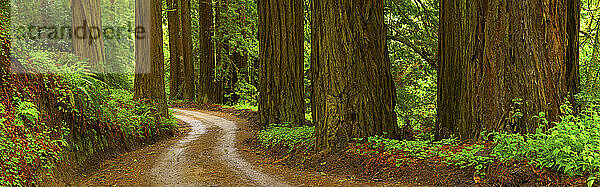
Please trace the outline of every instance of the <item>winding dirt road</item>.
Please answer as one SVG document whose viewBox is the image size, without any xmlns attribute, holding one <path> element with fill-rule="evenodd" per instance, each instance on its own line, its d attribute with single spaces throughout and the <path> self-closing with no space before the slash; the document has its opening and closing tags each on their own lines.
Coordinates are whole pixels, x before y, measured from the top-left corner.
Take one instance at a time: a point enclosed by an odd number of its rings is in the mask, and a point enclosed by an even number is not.
<svg viewBox="0 0 600 187">
<path fill-rule="evenodd" d="M 274 161 L 264 157 L 260 151 L 247 149 L 239 142 L 253 136 L 253 127 L 246 121 L 225 113 L 204 111 L 173 109 L 176 116 L 181 122 L 185 134 L 151 145 L 146 146 L 135 151 L 125 153 L 103 161 L 97 166 L 97 170 L 83 173 L 78 173 L 76 177 L 82 179 L 72 183 L 68 182 L 64 186 L 201 186 L 362 186 L 383 185 L 370 182 L 353 181 L 351 176 L 342 176 L 328 175 L 322 172 L 309 171 L 272 164 Z"/>
<path fill-rule="evenodd" d="M 212 170 L 229 170 L 234 173 L 237 179 L 232 181 L 228 180 L 229 184 L 242 185 L 265 186 L 289 186 L 282 180 L 258 171 L 249 163 L 242 159 L 235 148 L 236 132 L 238 129 L 235 123 L 219 117 L 198 112 L 176 109 L 173 110 L 177 118 L 191 125 L 192 131 L 185 137 L 175 144 L 168 148 L 168 152 L 164 152 L 151 170 L 149 181 L 151 186 L 196 186 L 219 185 L 217 184 L 208 184 L 204 178 L 196 177 L 188 177 L 189 174 L 199 174 L 203 171 Z M 198 163 L 197 158 L 192 158 L 191 153 L 199 148 L 197 144 L 191 144 L 192 142 L 200 140 L 204 136 L 212 138 L 216 138 L 216 144 L 201 146 L 201 150 L 209 151 L 213 154 L 203 154 L 207 159 L 219 161 L 227 166 L 227 168 L 222 168 L 217 165 L 212 164 L 208 165 Z M 217 132 L 218 136 L 207 134 L 207 128 L 212 132 Z M 200 168 L 196 166 L 209 166 Z M 200 172 L 193 170 L 201 170 Z"/>
</svg>

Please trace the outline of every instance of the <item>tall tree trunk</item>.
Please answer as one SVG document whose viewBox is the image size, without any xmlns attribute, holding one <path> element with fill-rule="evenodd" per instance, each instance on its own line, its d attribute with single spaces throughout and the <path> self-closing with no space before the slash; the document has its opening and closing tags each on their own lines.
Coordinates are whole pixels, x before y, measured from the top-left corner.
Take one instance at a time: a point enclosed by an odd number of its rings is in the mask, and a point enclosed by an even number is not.
<svg viewBox="0 0 600 187">
<path fill-rule="evenodd" d="M 181 0 L 181 17 L 182 29 L 183 59 L 183 74 L 181 75 L 183 79 L 182 84 L 183 99 L 191 100 L 195 99 L 195 74 L 194 63 L 192 57 L 192 43 L 191 18 L 191 9 L 190 0 Z"/>
<path fill-rule="evenodd" d="M 220 86 L 215 81 L 215 56 L 214 45 L 212 41 L 213 31 L 213 13 L 212 0 L 201 0 L 199 7 L 199 27 L 200 31 L 199 42 L 200 53 L 199 64 L 199 83 L 197 88 L 198 98 L 199 101 L 205 103 L 220 103 L 223 95 L 218 87 Z"/>
<path fill-rule="evenodd" d="M 504 0 L 487 1 L 479 0 L 471 1 L 441 0 L 439 54 L 440 63 L 438 73 L 438 117 L 436 127 L 436 138 L 441 139 L 456 135 L 463 139 L 478 138 L 481 131 L 499 131 L 532 132 L 538 126 L 532 116 L 544 111 L 550 120 L 554 120 L 559 113 L 559 107 L 566 97 L 570 97 L 578 91 L 578 42 L 577 38 L 579 17 L 579 0 L 562 0 L 554 1 L 538 0 L 526 1 Z M 514 104 L 512 100 L 516 98 L 524 99 L 522 103 Z M 523 117 L 518 116 L 517 109 L 521 111 Z"/>
<path fill-rule="evenodd" d="M 226 12 L 226 4 L 225 0 L 216 0 L 217 4 L 215 10 L 215 27 L 214 33 L 218 39 L 214 41 L 216 58 L 215 59 L 215 66 L 223 66 L 223 62 L 224 42 L 222 39 L 224 37 L 225 29 L 223 22 L 224 22 L 223 13 Z M 216 84 L 214 86 L 214 91 L 221 94 L 217 103 L 223 103 L 224 99 L 223 95 L 224 93 L 223 82 L 225 81 L 216 78 L 218 75 L 215 74 L 215 79 Z"/>
<path fill-rule="evenodd" d="M 215 57 L 217 65 L 221 63 L 222 59 L 223 43 L 222 39 L 224 34 L 223 33 L 223 20 L 222 16 L 223 8 L 223 0 L 216 0 L 215 15 L 215 33 L 217 40 L 215 40 L 215 53 L 216 57 Z"/>
<path fill-rule="evenodd" d="M 181 25 L 179 12 L 180 12 L 179 4 L 179 0 L 167 0 L 168 7 L 170 8 L 167 13 L 168 25 L 169 36 L 170 58 L 170 99 L 178 99 L 182 97 L 181 90 L 182 80 L 181 71 L 182 73 L 181 52 L 181 32 L 180 25 Z"/>
<path fill-rule="evenodd" d="M 579 42 L 580 22 L 581 4 L 580 0 L 571 0 L 567 2 L 567 12 L 565 16 L 567 16 L 567 32 L 568 42 L 567 46 L 566 67 L 566 74 L 565 74 L 568 86 L 568 90 L 570 94 L 571 103 L 575 104 L 572 96 L 580 92 L 579 61 Z"/>
<path fill-rule="evenodd" d="M 304 19 L 303 2 L 294 0 L 261 0 L 258 4 L 259 28 L 259 101 L 260 123 L 264 125 L 272 124 L 291 123 L 295 125 L 303 125 L 305 120 L 304 91 L 304 78 L 303 61 L 304 49 L 303 45 L 304 41 L 304 29 L 303 24 Z"/>
<path fill-rule="evenodd" d="M 88 59 L 92 71 L 98 73 L 105 73 L 105 57 L 103 36 L 100 0 L 71 0 L 72 20 L 73 48 L 73 52 L 80 57 Z"/>
<path fill-rule="evenodd" d="M 311 77 L 313 86 L 312 99 L 313 118 L 316 126 L 316 149 L 320 151 L 336 151 L 347 146 L 352 139 L 378 135 L 384 135 L 390 138 L 398 138 L 398 129 L 395 108 L 395 91 L 390 71 L 391 67 L 386 51 L 386 29 L 384 25 L 384 6 L 383 0 L 347 0 L 343 1 L 331 0 L 320 0 L 312 3 L 312 38 Z"/>
<path fill-rule="evenodd" d="M 142 100 L 148 99 L 156 104 L 161 115 L 166 116 L 167 112 L 164 78 L 164 63 L 163 48 L 162 15 L 162 0 L 136 0 L 135 9 L 136 34 L 135 39 L 135 58 L 136 62 L 135 67 L 134 94 L 134 98 Z"/>
</svg>

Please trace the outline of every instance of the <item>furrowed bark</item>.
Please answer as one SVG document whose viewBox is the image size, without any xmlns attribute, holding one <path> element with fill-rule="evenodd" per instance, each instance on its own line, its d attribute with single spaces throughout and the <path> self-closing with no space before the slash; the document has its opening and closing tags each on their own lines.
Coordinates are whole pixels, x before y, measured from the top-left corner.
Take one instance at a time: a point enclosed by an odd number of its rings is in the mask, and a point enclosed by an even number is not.
<svg viewBox="0 0 600 187">
<path fill-rule="evenodd" d="M 190 13 L 191 9 L 190 0 L 181 0 L 181 12 L 182 34 L 182 60 L 183 66 L 182 83 L 182 89 L 183 99 L 190 100 L 195 100 L 195 84 L 194 63 L 192 57 L 192 44 L 191 19 L 191 15 Z"/>
<path fill-rule="evenodd" d="M 384 25 L 384 9 L 383 0 L 319 0 L 312 3 L 312 39 L 311 76 L 313 86 L 312 99 L 313 118 L 316 126 L 316 151 L 336 151 L 344 148 L 355 138 L 362 138 L 377 135 L 384 135 L 389 138 L 398 138 L 398 129 L 395 108 L 395 91 L 390 71 L 391 66 L 386 51 L 386 29 Z"/>
<path fill-rule="evenodd" d="M 179 0 L 167 0 L 167 4 L 170 8 L 167 13 L 168 25 L 169 38 L 170 60 L 170 99 L 182 99 L 181 88 L 182 77 L 181 74 L 182 66 L 181 59 L 181 25 L 179 13 L 180 11 L 179 4 Z"/>
<path fill-rule="evenodd" d="M 534 0 L 527 1 L 505 0 L 481 1 L 441 0 L 439 54 L 440 63 L 438 73 L 438 116 L 436 128 L 436 139 L 447 138 L 453 135 L 463 139 L 477 139 L 481 131 L 533 132 L 537 126 L 534 116 L 541 112 L 545 112 L 549 120 L 556 120 L 559 113 L 559 107 L 566 98 L 571 98 L 578 90 L 579 81 L 578 74 L 578 32 L 579 0 L 562 0 L 556 1 Z M 523 118 L 513 118 L 516 109 L 522 110 Z M 524 100 L 520 106 L 512 103 L 516 97 Z"/>
<path fill-rule="evenodd" d="M 103 35 L 101 13 L 100 0 L 71 0 L 72 31 L 73 37 L 72 41 L 73 45 L 73 52 L 80 57 L 88 60 L 92 72 L 97 73 L 106 73 L 105 64 L 106 60 L 105 57 Z"/>
<path fill-rule="evenodd" d="M 162 44 L 163 46 L 162 19 L 162 0 L 136 0 L 135 11 L 137 33 L 135 37 L 135 58 L 136 62 L 135 67 L 134 94 L 134 98 L 140 100 L 149 100 L 157 105 L 158 110 L 162 116 L 167 116 L 167 111 L 164 78 L 164 58 Z"/>
<path fill-rule="evenodd" d="M 258 3 L 259 19 L 259 40 L 260 44 L 259 61 L 259 103 L 260 121 L 261 125 L 288 123 L 296 125 L 303 125 L 305 120 L 304 91 L 304 71 L 303 67 L 304 43 L 304 16 L 303 1 L 291 0 L 262 0 Z"/>
<path fill-rule="evenodd" d="M 200 30 L 199 43 L 200 47 L 199 72 L 199 83 L 197 89 L 198 97 L 198 101 L 205 103 L 221 103 L 223 94 L 219 84 L 215 80 L 215 57 L 214 44 L 212 40 L 214 27 L 213 26 L 213 18 L 212 1 L 208 0 L 201 0 L 199 7 L 200 19 Z"/>
</svg>

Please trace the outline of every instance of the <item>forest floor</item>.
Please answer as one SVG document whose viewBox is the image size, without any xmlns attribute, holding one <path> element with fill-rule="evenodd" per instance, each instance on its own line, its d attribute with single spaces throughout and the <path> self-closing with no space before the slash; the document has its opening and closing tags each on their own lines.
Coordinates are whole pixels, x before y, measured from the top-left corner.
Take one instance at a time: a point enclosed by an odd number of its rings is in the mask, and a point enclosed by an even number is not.
<svg viewBox="0 0 600 187">
<path fill-rule="evenodd" d="M 179 120 L 182 135 L 135 151 L 123 154 L 113 159 L 104 161 L 99 171 L 79 182 L 77 186 L 258 186 L 458 186 L 482 186 L 497 185 L 520 186 L 577 186 L 585 184 L 585 177 L 570 178 L 549 170 L 536 169 L 529 164 L 521 162 L 497 163 L 487 168 L 485 178 L 474 175 L 474 169 L 444 165 L 434 160 L 417 161 L 408 165 L 397 167 L 390 160 L 390 155 L 381 154 L 365 155 L 355 153 L 356 147 L 351 146 L 344 152 L 327 156 L 297 150 L 290 152 L 278 148 L 263 149 L 257 141 L 256 135 L 260 130 L 257 121 L 256 111 L 223 108 L 216 106 L 201 106 L 193 104 L 179 104 L 174 111 Z"/>
<path fill-rule="evenodd" d="M 174 109 L 175 114 L 179 120 L 183 132 L 180 136 L 131 152 L 120 155 L 101 164 L 99 171 L 79 182 L 76 186 L 356 186 L 375 185 L 384 186 L 391 185 L 410 186 L 396 183 L 351 180 L 344 176 L 328 175 L 321 172 L 291 168 L 277 164 L 262 151 L 251 148 L 246 142 L 255 135 L 257 127 L 255 123 L 251 123 L 246 120 L 224 112 L 208 111 L 193 109 Z"/>
</svg>

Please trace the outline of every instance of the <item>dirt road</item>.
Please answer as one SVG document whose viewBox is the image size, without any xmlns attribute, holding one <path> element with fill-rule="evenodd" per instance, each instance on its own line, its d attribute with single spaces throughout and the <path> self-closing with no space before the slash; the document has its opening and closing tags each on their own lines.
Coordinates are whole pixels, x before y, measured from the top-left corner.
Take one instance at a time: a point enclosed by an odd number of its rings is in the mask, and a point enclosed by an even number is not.
<svg viewBox="0 0 600 187">
<path fill-rule="evenodd" d="M 174 109 L 175 116 L 186 124 L 185 133 L 178 137 L 151 145 L 132 152 L 125 153 L 109 160 L 105 160 L 98 166 L 99 170 L 90 176 L 80 176 L 85 179 L 74 184 L 74 186 L 210 186 L 373 186 L 388 186 L 367 181 L 354 181 L 351 176 L 343 176 L 327 175 L 322 172 L 300 170 L 274 164 L 257 150 L 250 150 L 240 142 L 253 136 L 254 127 L 244 120 L 225 113 L 205 111 Z"/>
<path fill-rule="evenodd" d="M 254 166 L 241 158 L 236 147 L 236 134 L 238 130 L 236 123 L 223 118 L 195 111 L 177 109 L 173 109 L 176 117 L 187 124 L 186 134 L 133 152 L 123 154 L 114 159 L 104 161 L 100 167 L 100 171 L 91 176 L 84 176 L 85 180 L 79 182 L 76 186 L 289 186 L 286 181 L 274 176 L 263 173 Z"/>
<path fill-rule="evenodd" d="M 173 109 L 177 118 L 191 125 L 192 131 L 182 139 L 167 149 L 168 151 L 162 154 L 149 175 L 150 186 L 196 186 L 219 185 L 226 183 L 232 185 L 275 186 L 289 186 L 282 180 L 258 171 L 250 164 L 240 157 L 235 145 L 237 127 L 235 123 L 219 117 L 198 112 L 185 110 Z M 226 175 L 219 177 L 225 181 L 212 181 L 203 176 L 214 171 L 218 171 Z M 217 141 L 203 141 L 192 144 L 192 142 L 207 139 L 202 137 Z M 198 160 L 198 156 L 205 157 Z M 209 128 L 210 133 L 206 133 Z"/>
</svg>

